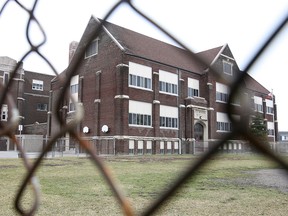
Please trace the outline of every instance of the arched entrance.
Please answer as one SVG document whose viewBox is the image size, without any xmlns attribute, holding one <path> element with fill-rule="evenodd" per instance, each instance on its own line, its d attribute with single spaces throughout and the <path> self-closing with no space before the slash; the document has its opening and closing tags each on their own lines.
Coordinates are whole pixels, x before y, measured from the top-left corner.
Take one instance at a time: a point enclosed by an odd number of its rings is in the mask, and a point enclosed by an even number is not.
<svg viewBox="0 0 288 216">
<path fill-rule="evenodd" d="M 194 126 L 194 137 L 196 141 L 203 141 L 204 139 L 204 126 L 202 124 L 198 123 L 197 122 Z"/>
</svg>

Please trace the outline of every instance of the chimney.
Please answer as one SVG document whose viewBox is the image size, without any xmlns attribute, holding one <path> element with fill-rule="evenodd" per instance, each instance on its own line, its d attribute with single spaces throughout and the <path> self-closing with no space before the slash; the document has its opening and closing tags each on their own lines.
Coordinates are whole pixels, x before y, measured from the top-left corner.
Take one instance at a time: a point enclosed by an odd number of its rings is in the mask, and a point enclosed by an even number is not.
<svg viewBox="0 0 288 216">
<path fill-rule="evenodd" d="M 74 41 L 72 41 L 69 45 L 69 63 L 70 63 L 78 46 L 78 42 Z"/>
</svg>

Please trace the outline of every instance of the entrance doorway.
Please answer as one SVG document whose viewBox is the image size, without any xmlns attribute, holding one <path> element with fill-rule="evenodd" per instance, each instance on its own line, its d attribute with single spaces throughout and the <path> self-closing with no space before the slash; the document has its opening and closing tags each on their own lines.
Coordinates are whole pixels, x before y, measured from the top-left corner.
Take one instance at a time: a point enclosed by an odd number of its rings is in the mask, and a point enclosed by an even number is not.
<svg viewBox="0 0 288 216">
<path fill-rule="evenodd" d="M 204 128 L 202 124 L 198 123 L 197 122 L 194 126 L 194 137 L 196 141 L 203 141 L 204 139 Z"/>
</svg>

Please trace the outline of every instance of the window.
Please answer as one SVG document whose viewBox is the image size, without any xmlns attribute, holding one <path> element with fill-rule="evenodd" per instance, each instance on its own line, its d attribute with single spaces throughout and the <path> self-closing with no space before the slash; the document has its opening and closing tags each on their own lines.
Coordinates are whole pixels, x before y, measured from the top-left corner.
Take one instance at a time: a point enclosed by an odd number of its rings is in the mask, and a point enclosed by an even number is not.
<svg viewBox="0 0 288 216">
<path fill-rule="evenodd" d="M 267 129 L 268 135 L 270 136 L 274 136 L 274 129 Z"/>
<path fill-rule="evenodd" d="M 167 94 L 177 95 L 178 93 L 178 75 L 173 73 L 168 72 L 160 70 L 159 73 L 159 91 L 163 93 L 169 93 Z"/>
<path fill-rule="evenodd" d="M 229 99 L 229 94 L 218 92 L 216 92 L 216 100 L 219 101 L 227 103 Z"/>
<path fill-rule="evenodd" d="M 139 155 L 143 155 L 143 141 L 138 141 L 137 148 L 137 154 Z"/>
<path fill-rule="evenodd" d="M 129 62 L 129 86 L 132 87 L 140 88 L 145 89 L 152 89 L 152 68 L 147 66 L 142 65 L 131 62 Z"/>
<path fill-rule="evenodd" d="M 167 117 L 160 116 L 160 127 L 174 128 L 178 128 L 177 123 L 178 119 L 177 118 Z"/>
<path fill-rule="evenodd" d="M 239 95 L 240 94 L 236 94 L 236 96 L 235 94 L 233 98 L 231 98 L 231 104 L 236 105 L 240 105 L 241 101 Z"/>
<path fill-rule="evenodd" d="M 78 102 L 78 97 L 79 81 L 79 75 L 76 75 L 72 77 L 70 83 L 70 91 L 71 97 L 69 103 L 69 112 L 75 111 L 76 108 L 74 103 Z"/>
<path fill-rule="evenodd" d="M 140 114 L 136 113 L 129 113 L 129 124 L 134 125 L 151 126 L 151 115 Z"/>
<path fill-rule="evenodd" d="M 134 86 L 142 88 L 151 89 L 151 79 L 135 75 L 131 74 L 129 76 L 129 84 L 130 86 Z"/>
<path fill-rule="evenodd" d="M 167 141 L 167 154 L 171 154 L 172 152 L 172 145 L 170 141 Z"/>
<path fill-rule="evenodd" d="M 261 112 L 262 114 L 263 110 L 263 107 L 262 98 L 257 96 L 254 96 L 254 108 L 256 112 Z"/>
<path fill-rule="evenodd" d="M 69 102 L 69 111 L 71 111 L 71 112 L 76 110 L 76 108 L 75 104 L 71 102 L 70 104 Z"/>
<path fill-rule="evenodd" d="M 135 143 L 134 145 L 134 140 L 129 140 L 129 153 L 130 155 L 134 155 L 134 147 Z"/>
<path fill-rule="evenodd" d="M 160 127 L 169 128 L 177 129 L 178 127 L 178 108 L 176 107 L 167 106 L 163 105 L 160 105 Z"/>
<path fill-rule="evenodd" d="M 218 122 L 217 120 L 217 131 L 224 131 L 228 132 L 232 131 L 232 126 L 230 122 Z"/>
<path fill-rule="evenodd" d="M 160 141 L 160 154 L 164 154 L 164 141 Z"/>
<path fill-rule="evenodd" d="M 223 61 L 223 71 L 224 73 L 229 75 L 233 75 L 233 64 L 229 62 L 225 61 Z"/>
<path fill-rule="evenodd" d="M 33 78 L 32 83 L 32 90 L 44 91 L 43 90 L 43 81 L 39 80 L 34 80 Z"/>
<path fill-rule="evenodd" d="M 268 136 L 274 136 L 275 135 L 274 128 L 274 123 L 272 122 L 267 122 L 267 130 Z"/>
<path fill-rule="evenodd" d="M 146 141 L 146 154 L 152 154 L 152 142 L 153 141 L 150 140 Z"/>
<path fill-rule="evenodd" d="M 179 142 L 174 142 L 174 154 L 179 154 Z"/>
<path fill-rule="evenodd" d="M 225 85 L 220 83 L 216 83 L 216 101 L 218 102 L 222 102 L 227 103 L 229 99 L 229 94 L 230 90 L 229 87 Z"/>
<path fill-rule="evenodd" d="M 228 132 L 232 131 L 232 124 L 229 119 L 227 114 L 225 113 L 217 112 L 216 115 L 216 128 L 218 132 Z"/>
<path fill-rule="evenodd" d="M 3 84 L 6 85 L 8 84 L 9 80 L 9 73 L 5 72 L 4 73 Z"/>
<path fill-rule="evenodd" d="M 198 97 L 199 95 L 199 90 L 197 89 L 189 88 L 188 86 L 188 97 L 195 97 L 193 96 Z"/>
<path fill-rule="evenodd" d="M 173 94 L 177 95 L 178 93 L 178 86 L 175 84 L 165 82 L 161 81 L 160 82 L 160 89 L 158 89 L 162 92 L 170 93 Z"/>
<path fill-rule="evenodd" d="M 199 80 L 194 79 L 190 78 L 188 78 L 188 97 L 199 97 Z"/>
<path fill-rule="evenodd" d="M 259 112 L 263 112 L 263 106 L 264 105 L 255 103 L 254 105 L 255 111 Z"/>
<path fill-rule="evenodd" d="M 3 104 L 1 110 L 1 121 L 7 121 L 8 119 L 8 106 L 5 104 Z"/>
<path fill-rule="evenodd" d="M 47 104 L 38 103 L 37 106 L 37 111 L 47 111 L 47 106 L 48 108 Z"/>
<path fill-rule="evenodd" d="M 98 54 L 98 39 L 97 39 L 93 41 L 92 41 L 88 47 L 87 48 L 85 54 L 85 58 L 88 58 L 97 54 Z"/>
<path fill-rule="evenodd" d="M 70 93 L 73 94 L 78 93 L 78 87 L 79 87 L 78 83 L 76 84 L 74 84 L 70 86 Z"/>
<path fill-rule="evenodd" d="M 274 114 L 273 101 L 271 100 L 266 99 L 265 102 L 266 100 L 266 113 L 269 114 Z"/>
<path fill-rule="evenodd" d="M 269 114 L 273 114 L 274 112 L 274 108 L 272 107 L 268 107 L 267 105 L 267 113 Z"/>
<path fill-rule="evenodd" d="M 152 122 L 151 118 L 152 114 L 152 104 L 148 103 L 130 100 L 129 103 L 129 125 L 146 126 L 152 126 Z"/>
</svg>

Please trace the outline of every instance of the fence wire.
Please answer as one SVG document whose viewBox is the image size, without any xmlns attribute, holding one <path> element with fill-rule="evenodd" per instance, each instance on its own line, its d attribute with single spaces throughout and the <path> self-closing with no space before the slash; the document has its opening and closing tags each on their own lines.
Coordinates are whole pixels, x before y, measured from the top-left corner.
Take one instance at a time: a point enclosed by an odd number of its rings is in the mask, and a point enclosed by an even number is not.
<svg viewBox="0 0 288 216">
<path fill-rule="evenodd" d="M 77 106 L 75 118 L 68 123 L 62 119 L 60 113 L 55 113 L 58 123 L 61 127 L 60 131 L 48 140 L 46 147 L 35 161 L 29 161 L 22 147 L 16 138 L 15 133 L 19 120 L 19 113 L 11 95 L 8 90 L 11 86 L 12 82 L 21 63 L 32 53 L 36 54 L 46 62 L 58 77 L 58 73 L 54 67 L 52 62 L 39 50 L 45 44 L 47 39 L 45 32 L 35 14 L 36 9 L 39 1 L 35 0 L 31 9 L 26 8 L 19 0 L 7 0 L 2 6 L 0 12 L 0 19 L 8 4 L 14 4 L 27 13 L 29 17 L 27 21 L 26 30 L 26 38 L 30 48 L 19 61 L 13 72 L 11 73 L 9 81 L 7 85 L 0 84 L 0 104 L 8 103 L 9 109 L 11 109 L 11 117 L 8 124 L 0 124 L 0 136 L 7 136 L 12 140 L 19 150 L 24 162 L 24 166 L 27 172 L 17 193 L 15 200 L 15 209 L 22 215 L 33 215 L 39 207 L 40 186 L 35 173 L 46 154 L 50 151 L 57 140 L 67 133 L 73 138 L 78 141 L 80 146 L 91 156 L 90 158 L 105 178 L 107 183 L 110 187 L 122 208 L 124 215 L 132 215 L 136 214 L 131 205 L 120 189 L 115 180 L 111 177 L 109 169 L 96 154 L 88 141 L 82 138 L 79 132 L 75 130 L 75 126 L 79 124 L 84 114 L 82 106 Z M 268 147 L 261 144 L 248 130 L 250 111 L 244 97 L 242 105 L 246 111 L 240 119 L 233 119 L 231 103 L 227 103 L 226 108 L 234 127 L 231 133 L 227 134 L 225 138 L 219 142 L 201 156 L 197 161 L 193 161 L 190 165 L 178 179 L 172 183 L 170 187 L 166 190 L 150 205 L 139 214 L 142 215 L 150 215 L 158 209 L 168 200 L 173 197 L 173 195 L 187 180 L 195 175 L 196 171 L 200 169 L 217 151 L 227 141 L 239 135 L 246 138 L 254 147 L 266 156 L 276 162 L 288 171 L 288 164 L 278 155 L 271 151 Z M 205 64 L 204 60 L 195 55 L 195 53 L 157 23 L 157 20 L 153 20 L 133 4 L 133 1 L 125 0 L 121 0 L 116 3 L 107 13 L 100 25 L 92 31 L 85 41 L 86 46 L 80 47 L 77 55 L 73 57 L 73 60 L 68 67 L 66 71 L 67 75 L 65 79 L 59 77 L 63 90 L 56 104 L 59 111 L 61 107 L 61 99 L 67 94 L 69 87 L 71 78 L 76 71 L 84 55 L 87 46 L 92 40 L 98 36 L 101 30 L 103 22 L 107 20 L 121 5 L 125 4 L 129 6 L 131 10 L 137 13 L 173 40 L 184 49 L 188 50 L 191 58 Z M 250 69 L 263 53 L 287 23 L 288 13 L 285 18 L 279 23 L 276 29 L 251 59 L 241 75 L 230 84 L 231 90 L 230 100 L 239 92 L 241 84 Z M 34 202 L 28 210 L 24 210 L 21 206 L 24 192 L 30 184 L 34 193 Z M 36 24 L 40 30 L 43 36 L 43 41 L 35 45 L 29 35 L 29 33 L 32 23 Z M 209 69 L 219 76 L 219 78 L 224 79 L 214 68 Z"/>
</svg>

